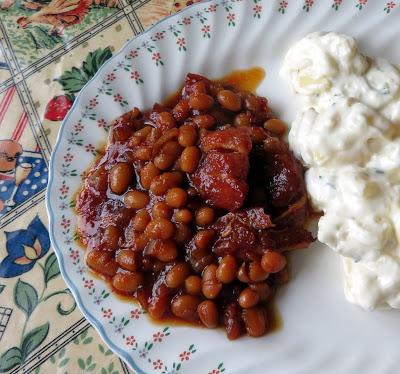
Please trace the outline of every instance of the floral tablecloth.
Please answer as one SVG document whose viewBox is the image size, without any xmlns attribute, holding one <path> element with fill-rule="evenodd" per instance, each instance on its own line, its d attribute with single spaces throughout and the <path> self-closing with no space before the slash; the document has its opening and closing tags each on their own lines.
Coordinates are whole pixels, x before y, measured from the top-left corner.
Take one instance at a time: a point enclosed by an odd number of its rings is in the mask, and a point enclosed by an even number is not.
<svg viewBox="0 0 400 374">
<path fill-rule="evenodd" d="M 75 302 L 60 275 L 57 261 L 49 240 L 45 204 L 45 191 L 47 183 L 49 159 L 61 122 L 77 94 L 103 63 L 129 39 L 162 18 L 193 2 L 183 0 L 0 0 L 0 373 L 95 373 L 108 374 L 129 373 L 127 366 L 107 348 L 76 306 Z"/>
</svg>

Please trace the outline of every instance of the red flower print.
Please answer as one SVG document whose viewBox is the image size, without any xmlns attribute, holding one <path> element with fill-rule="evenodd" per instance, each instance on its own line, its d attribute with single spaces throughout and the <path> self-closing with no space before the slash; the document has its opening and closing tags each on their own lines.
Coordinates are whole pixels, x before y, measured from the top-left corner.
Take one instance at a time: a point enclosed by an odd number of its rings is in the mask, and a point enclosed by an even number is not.
<svg viewBox="0 0 400 374">
<path fill-rule="evenodd" d="M 220 374 L 220 371 L 218 369 L 214 369 L 210 372 L 208 373 L 210 374 Z"/>
<path fill-rule="evenodd" d="M 81 123 L 78 123 L 74 125 L 74 128 L 76 132 L 78 132 L 82 131 L 84 127 Z"/>
<path fill-rule="evenodd" d="M 95 98 L 91 99 L 89 102 L 89 106 L 92 108 L 96 107 L 98 104 L 99 103 L 97 99 Z"/>
<path fill-rule="evenodd" d="M 178 38 L 176 43 L 181 47 L 184 47 L 186 43 L 185 38 Z"/>
<path fill-rule="evenodd" d="M 140 309 L 136 308 L 137 309 L 132 310 L 130 314 L 131 318 L 134 319 L 139 319 L 139 318 L 141 314 L 142 313 Z"/>
<path fill-rule="evenodd" d="M 391 1 L 387 3 L 386 2 L 386 7 L 390 9 L 393 9 L 396 5 L 396 3 L 392 1 Z"/>
<path fill-rule="evenodd" d="M 359 4 L 361 5 L 365 5 L 366 4 L 368 0 L 359 0 Z"/>
<path fill-rule="evenodd" d="M 183 24 L 186 25 L 190 25 L 191 23 L 191 19 L 188 17 L 184 17 L 182 21 Z"/>
<path fill-rule="evenodd" d="M 210 25 L 204 25 L 201 30 L 203 33 L 208 33 L 212 30 L 211 29 Z"/>
<path fill-rule="evenodd" d="M 85 148 L 86 152 L 94 153 L 93 152 L 95 151 L 95 147 L 91 144 L 87 144 L 86 146 L 85 144 Z"/>
<path fill-rule="evenodd" d="M 108 309 L 103 309 L 103 316 L 104 318 L 108 318 L 108 319 L 112 317 L 113 313 L 111 309 L 110 308 Z"/>
<path fill-rule="evenodd" d="M 89 289 L 90 290 L 93 286 L 94 288 L 94 284 L 93 280 L 89 279 L 91 280 L 85 280 L 84 283 L 84 287 Z"/>
<path fill-rule="evenodd" d="M 314 3 L 314 0 L 305 0 L 305 5 L 308 7 L 312 7 Z"/>
<path fill-rule="evenodd" d="M 131 78 L 135 80 L 138 80 L 140 77 L 139 73 L 137 71 L 133 71 L 132 73 L 131 71 Z"/>
<path fill-rule="evenodd" d="M 68 219 L 64 217 L 62 220 L 60 225 L 65 229 L 69 228 L 71 223 L 72 222 Z"/>
<path fill-rule="evenodd" d="M 257 14 L 261 13 L 262 9 L 262 6 L 257 4 L 258 5 L 255 5 L 253 9 L 256 14 Z"/>
<path fill-rule="evenodd" d="M 103 119 L 101 119 L 97 121 L 98 125 L 98 127 L 103 128 L 105 128 L 107 126 L 107 122 Z"/>
<path fill-rule="evenodd" d="M 235 19 L 235 14 L 233 13 L 228 13 L 226 19 L 227 17 L 228 21 L 233 22 Z"/>
<path fill-rule="evenodd" d="M 164 32 L 157 32 L 154 37 L 155 37 L 156 40 L 160 40 L 164 39 Z"/>
<path fill-rule="evenodd" d="M 116 79 L 116 75 L 113 73 L 109 73 L 108 75 L 107 73 L 107 78 L 105 78 L 109 81 L 114 81 Z"/>
<path fill-rule="evenodd" d="M 159 359 L 155 360 L 157 361 L 153 361 L 153 366 L 155 370 L 159 370 L 163 368 L 163 362 Z"/>
<path fill-rule="evenodd" d="M 279 5 L 280 5 L 280 8 L 286 9 L 288 6 L 288 2 L 286 1 L 281 1 Z"/>
<path fill-rule="evenodd" d="M 183 352 L 179 355 L 180 359 L 182 362 L 186 360 L 186 361 L 190 359 L 190 352 L 185 351 Z"/>
<path fill-rule="evenodd" d="M 117 102 L 121 103 L 123 99 L 121 95 L 118 93 L 113 96 L 115 102 Z"/>
<path fill-rule="evenodd" d="M 72 250 L 70 253 L 70 259 L 71 257 L 74 261 L 78 259 L 79 257 L 79 251 L 75 250 Z"/>
<path fill-rule="evenodd" d="M 217 5 L 215 4 L 211 4 L 208 9 L 209 12 L 216 12 L 217 8 Z"/>
<path fill-rule="evenodd" d="M 135 344 L 136 340 L 134 336 L 128 336 L 130 337 L 126 337 L 126 343 L 125 341 L 126 345 L 134 346 L 133 345 Z"/>
<path fill-rule="evenodd" d="M 69 187 L 67 185 L 63 184 L 59 189 L 60 193 L 63 195 L 67 194 L 69 190 Z"/>
<path fill-rule="evenodd" d="M 334 4 L 334 5 L 338 6 L 341 5 L 342 1 L 343 0 L 333 0 Z"/>
<path fill-rule="evenodd" d="M 134 58 L 138 57 L 138 51 L 136 50 L 131 50 L 129 54 L 129 57 L 133 59 Z"/>
<path fill-rule="evenodd" d="M 66 163 L 70 163 L 72 160 L 74 156 L 72 154 L 68 153 L 64 155 L 64 160 Z"/>
<path fill-rule="evenodd" d="M 156 342 L 162 342 L 163 339 L 165 335 L 163 334 L 165 333 L 160 332 L 156 332 L 158 333 L 153 334 L 153 341 Z"/>
</svg>

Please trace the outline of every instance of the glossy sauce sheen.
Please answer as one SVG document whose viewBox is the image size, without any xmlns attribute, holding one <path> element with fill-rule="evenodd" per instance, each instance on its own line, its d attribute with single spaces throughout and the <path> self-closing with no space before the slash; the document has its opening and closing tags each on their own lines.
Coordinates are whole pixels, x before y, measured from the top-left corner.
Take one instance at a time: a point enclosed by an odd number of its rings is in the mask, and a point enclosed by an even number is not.
<svg viewBox="0 0 400 374">
<path fill-rule="evenodd" d="M 293 173 L 301 173 L 294 164 L 286 148 L 280 151 L 283 152 L 283 156 L 272 164 L 272 169 L 281 167 L 279 163 L 283 165 L 284 174 L 279 174 L 279 178 L 275 178 L 275 182 L 270 183 L 278 183 L 277 188 L 273 197 L 277 203 L 275 207 L 270 207 L 273 217 L 277 218 L 278 226 L 284 231 L 280 234 L 281 238 L 273 235 L 266 239 L 272 249 L 278 249 L 282 247 L 294 245 L 293 248 L 300 246 L 305 246 L 312 241 L 312 238 L 306 231 L 299 227 L 292 232 L 284 230 L 291 228 L 293 218 L 294 219 L 299 218 L 300 224 L 306 220 L 309 216 L 307 208 L 306 195 L 302 199 L 299 194 L 305 194 L 300 182 L 299 187 L 293 187 L 294 191 L 281 191 L 279 187 L 281 183 L 285 184 L 291 177 L 293 180 Z M 235 230 L 238 230 L 237 241 L 234 236 L 229 240 L 233 240 L 239 243 L 237 255 L 244 260 L 249 255 L 253 262 L 255 258 L 260 258 L 260 254 L 255 252 L 251 245 L 248 249 L 246 241 L 240 244 L 240 242 L 243 238 L 239 235 L 248 235 L 251 233 L 255 232 L 253 229 L 249 231 L 250 227 L 245 225 L 251 225 L 242 222 L 258 222 L 259 225 L 264 225 L 262 228 L 275 226 L 269 221 L 268 216 L 263 213 L 256 213 L 256 210 L 244 210 L 243 213 L 238 212 L 229 217 L 229 213 L 224 215 L 224 209 L 230 210 L 229 207 L 214 207 L 214 209 L 216 216 L 213 220 L 214 224 L 207 224 L 204 228 L 208 227 L 215 231 L 222 233 L 226 227 L 231 227 Z M 181 187 L 187 189 L 194 188 L 190 186 L 195 186 L 197 190 L 205 196 L 208 196 L 206 202 L 212 206 L 213 206 L 213 201 L 216 203 L 220 201 L 214 196 L 208 195 L 207 188 L 203 192 L 202 188 L 206 188 L 208 187 L 201 187 L 202 180 L 201 171 L 202 169 L 213 171 L 213 162 L 217 162 L 218 166 L 220 162 L 226 162 L 227 168 L 232 163 L 237 162 L 240 152 L 227 153 L 212 151 L 213 142 L 224 142 L 228 141 L 222 137 L 231 130 L 220 130 L 221 134 L 217 134 L 219 128 L 218 126 L 217 131 L 208 131 L 211 135 L 205 138 L 201 141 L 203 150 L 208 147 L 211 147 L 211 152 L 203 154 L 203 158 L 207 155 L 213 155 L 218 158 L 214 161 L 212 160 L 205 166 L 201 166 L 201 162 L 199 165 L 196 172 L 191 174 L 189 172 L 189 185 L 185 184 Z M 235 71 L 218 80 L 214 81 L 233 88 L 237 90 L 244 90 L 254 92 L 263 79 L 265 75 L 264 71 L 260 68 L 255 67 L 247 70 L 241 70 Z M 257 151 L 255 151 L 249 156 L 250 158 L 249 174 L 247 178 L 250 188 L 248 195 L 253 202 L 253 195 L 258 187 L 264 186 L 264 176 L 260 179 L 260 171 L 264 166 L 264 159 L 257 156 Z M 124 195 L 119 195 L 111 191 L 109 186 L 106 195 L 110 203 L 109 211 L 113 214 L 119 216 L 123 226 L 121 227 L 128 226 L 126 227 L 129 231 L 128 222 L 124 216 L 126 209 L 123 202 L 124 200 Z M 98 214 L 96 210 L 96 204 L 100 204 L 102 202 L 101 198 L 97 197 L 95 193 L 90 196 L 90 190 L 89 193 L 89 197 L 95 202 L 89 204 L 89 208 L 85 211 L 86 208 L 82 210 L 82 207 L 85 203 L 87 191 L 86 192 L 84 187 L 78 194 L 78 202 L 77 206 L 78 214 L 85 219 L 90 219 Z M 265 307 L 266 315 L 268 316 L 266 332 L 274 330 L 282 326 L 282 320 L 277 312 L 272 299 L 270 297 Z M 149 286 L 154 288 L 154 284 L 158 282 L 165 283 L 165 273 L 156 273 L 145 272 L 144 279 L 144 289 L 142 293 L 148 294 L 146 290 Z M 107 152 L 108 156 L 114 152 L 119 162 L 129 162 L 124 160 L 129 156 L 129 148 L 126 148 L 121 142 L 122 146 L 110 144 Z M 201 321 L 184 321 L 172 314 L 170 308 L 157 320 L 164 322 L 167 320 L 169 323 L 173 322 L 177 324 L 188 324 L 202 326 Z M 99 222 L 95 222 L 94 226 L 90 228 L 82 222 L 80 224 L 87 236 L 81 244 L 85 247 L 93 244 L 90 244 L 90 237 L 98 235 L 97 233 L 100 227 Z M 100 277 L 110 284 L 110 286 L 121 299 L 128 301 L 137 300 L 131 293 L 127 294 L 116 289 L 112 286 L 113 277 L 97 273 L 99 277 Z M 275 292 L 276 284 L 286 283 L 288 277 L 282 273 L 282 277 L 271 273 L 272 282 L 271 287 L 273 297 Z M 172 109 L 179 102 L 181 91 L 180 92 L 169 97 L 163 105 L 164 108 L 168 108 Z M 146 208 L 150 213 L 154 204 L 160 201 L 164 201 L 163 196 L 158 196 L 153 193 L 149 193 L 149 202 Z M 101 155 L 89 172 L 88 175 L 92 178 L 98 168 L 108 164 L 102 161 L 105 155 Z M 218 240 L 214 246 L 214 256 L 218 256 L 221 260 L 226 254 L 222 243 L 218 248 Z M 134 188 L 141 190 L 147 193 L 147 189 L 143 189 L 143 186 L 139 183 L 135 183 Z M 238 173 L 237 178 L 243 178 L 239 176 L 240 171 L 236 170 L 227 173 L 228 179 L 232 177 L 232 173 Z M 286 203 L 282 204 L 282 201 L 289 201 L 287 195 L 288 194 L 299 200 L 291 200 L 290 204 Z M 277 145 L 272 141 L 272 147 L 286 147 L 277 140 L 276 139 Z M 226 299 L 225 303 L 230 303 L 233 297 L 224 295 L 222 299 Z M 190 243 L 185 244 L 185 247 L 188 252 L 192 251 L 191 247 L 193 239 Z M 136 181 L 140 181 L 140 176 L 135 165 L 134 170 L 136 174 Z M 236 289 L 243 290 L 245 285 L 241 284 L 241 289 L 239 285 L 233 286 L 232 291 L 236 286 Z M 216 183 L 219 189 L 219 183 L 225 183 L 223 182 L 213 182 L 212 177 L 209 181 L 207 178 L 207 184 L 211 182 Z M 243 207 L 250 207 L 253 205 L 249 205 L 248 196 Z M 203 229 L 203 227 L 195 226 L 194 232 L 197 232 Z M 232 206 L 233 211 L 243 205 L 243 202 L 236 206 Z M 222 307 L 227 306 L 222 301 L 218 301 L 218 305 Z M 237 133 L 239 128 L 231 127 L 233 133 Z M 164 267 L 166 271 L 172 267 L 167 263 Z M 238 197 L 242 196 L 242 192 L 236 191 L 235 193 Z M 255 245 L 260 240 L 265 240 L 260 238 L 251 239 L 256 240 Z M 290 174 L 285 174 L 285 170 L 288 171 L 285 167 L 289 169 Z M 231 202 L 227 200 L 226 204 L 230 207 Z M 235 183 L 239 183 L 239 179 L 234 179 Z M 182 261 L 182 255 L 179 255 L 179 261 Z M 178 291 L 177 295 L 181 295 L 183 291 Z M 295 170 L 290 171 L 290 167 L 294 167 Z M 143 164 L 140 164 L 140 169 L 143 169 Z M 275 126 L 272 132 L 273 134 L 276 129 Z M 128 235 L 126 229 L 124 236 Z M 279 235 L 279 230 L 274 233 Z M 269 129 L 266 133 L 270 134 Z M 226 145 L 230 146 L 229 141 Z M 236 279 L 235 284 L 239 282 Z M 251 282 L 260 282 L 254 280 Z M 299 188 L 296 192 L 295 188 Z M 288 205 L 290 209 L 286 209 Z M 205 112 L 200 111 L 200 114 Z M 256 150 L 256 145 L 253 146 Z M 197 201 L 198 198 L 193 198 Z M 261 226 L 256 230 L 261 229 Z M 151 113 L 150 111 L 144 113 Z M 220 320 L 222 318 L 220 314 Z M 196 273 L 199 274 L 198 270 Z M 202 203 L 204 204 L 204 199 Z"/>
</svg>

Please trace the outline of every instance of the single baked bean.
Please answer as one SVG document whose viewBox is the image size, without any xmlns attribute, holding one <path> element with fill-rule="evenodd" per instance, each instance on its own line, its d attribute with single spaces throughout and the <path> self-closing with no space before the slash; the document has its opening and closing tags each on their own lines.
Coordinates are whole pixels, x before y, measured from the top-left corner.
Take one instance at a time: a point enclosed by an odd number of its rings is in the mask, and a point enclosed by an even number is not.
<svg viewBox="0 0 400 374">
<path fill-rule="evenodd" d="M 130 271 L 134 271 L 138 270 L 139 266 L 137 256 L 135 252 L 131 250 L 125 250 L 127 249 L 119 251 L 116 257 L 116 261 L 122 268 Z"/>
<path fill-rule="evenodd" d="M 157 127 L 159 127 L 163 132 L 176 126 L 176 123 L 174 118 L 172 114 L 168 112 L 162 112 L 158 114 L 158 116 L 156 122 Z"/>
<path fill-rule="evenodd" d="M 109 276 L 113 276 L 118 270 L 119 266 L 113 258 L 113 252 L 107 251 L 103 251 L 93 250 L 86 253 L 86 262 L 89 267 L 95 271 L 101 274 Z"/>
<path fill-rule="evenodd" d="M 103 237 L 103 241 L 106 245 L 108 250 L 113 250 L 115 251 L 118 247 L 119 240 L 121 235 L 121 232 L 119 228 L 115 226 L 112 225 L 108 226 L 104 229 Z"/>
<path fill-rule="evenodd" d="M 176 171 L 172 172 L 166 172 L 154 178 L 153 179 L 150 185 L 150 191 L 157 195 L 157 196 L 164 195 L 170 188 L 179 186 L 183 180 L 183 175 L 179 172 Z"/>
<path fill-rule="evenodd" d="M 237 302 L 232 302 L 225 307 L 224 314 L 224 322 L 228 339 L 234 340 L 240 337 L 244 331 L 244 325 L 241 314 L 241 309 Z"/>
<path fill-rule="evenodd" d="M 274 274 L 274 275 L 273 279 L 274 283 L 279 285 L 287 283 L 290 279 L 290 277 L 289 272 L 287 268 L 284 268 L 284 269 Z"/>
<path fill-rule="evenodd" d="M 107 189 L 108 183 L 108 175 L 106 171 L 105 170 L 104 166 L 102 166 L 91 175 L 91 184 L 96 190 L 100 191 L 104 191 Z"/>
<path fill-rule="evenodd" d="M 176 121 L 182 121 L 189 117 L 190 111 L 190 109 L 189 104 L 187 100 L 180 100 L 175 106 L 172 110 L 172 113 Z"/>
<path fill-rule="evenodd" d="M 255 261 L 254 261 L 249 264 L 249 272 L 248 272 L 250 280 L 253 282 L 259 282 L 264 280 L 268 278 L 269 274 L 270 273 L 265 272 L 260 263 Z"/>
<path fill-rule="evenodd" d="M 251 308 L 257 305 L 260 300 L 260 298 L 259 294 L 255 291 L 248 287 L 243 290 L 240 294 L 238 300 L 239 305 L 243 308 Z"/>
<path fill-rule="evenodd" d="M 187 194 L 185 190 L 181 188 L 176 187 L 172 187 L 174 188 L 169 189 L 166 195 L 166 196 L 165 200 L 168 205 L 173 208 L 180 208 L 184 206 L 186 204 L 187 200 Z"/>
<path fill-rule="evenodd" d="M 215 236 L 215 231 L 211 229 L 207 230 L 202 230 L 198 231 L 194 237 L 194 241 L 196 246 L 199 250 L 205 250 L 209 248 L 212 244 L 214 240 Z"/>
<path fill-rule="evenodd" d="M 191 222 L 193 218 L 193 216 L 192 212 L 188 209 L 184 208 L 186 209 L 180 209 L 176 211 L 175 210 L 174 217 L 173 215 L 175 221 L 179 223 L 187 224 Z"/>
<path fill-rule="evenodd" d="M 257 292 L 259 296 L 260 300 L 260 301 L 264 301 L 268 299 L 271 294 L 271 290 L 268 284 L 264 282 L 259 282 L 257 283 L 253 283 L 249 284 L 249 286 L 252 290 Z"/>
<path fill-rule="evenodd" d="M 262 144 L 263 142 L 268 136 L 265 130 L 260 127 L 251 127 L 251 131 L 250 134 L 252 142 L 256 144 Z"/>
<path fill-rule="evenodd" d="M 227 255 L 222 258 L 217 270 L 216 274 L 218 279 L 223 283 L 229 283 L 236 279 L 238 268 L 236 260 L 232 255 Z"/>
<path fill-rule="evenodd" d="M 174 234 L 174 225 L 168 220 L 164 218 L 154 218 L 153 220 L 149 222 L 145 230 L 146 235 L 150 238 L 155 239 L 160 239 L 165 240 L 171 238 Z"/>
<path fill-rule="evenodd" d="M 133 229 L 141 232 L 145 230 L 147 226 L 151 219 L 149 213 L 144 209 L 142 209 L 137 212 L 133 219 L 132 224 Z"/>
<path fill-rule="evenodd" d="M 127 126 L 124 124 L 119 123 L 118 125 L 112 128 L 111 137 L 112 138 L 114 142 L 123 142 L 129 139 L 133 132 L 133 130 L 131 127 Z"/>
<path fill-rule="evenodd" d="M 203 115 L 198 115 L 193 117 L 193 120 L 194 124 L 200 128 L 205 129 L 211 129 L 215 126 L 216 122 L 215 118 L 211 115 L 207 114 L 201 114 Z"/>
<path fill-rule="evenodd" d="M 257 337 L 263 335 L 266 331 L 267 328 L 265 312 L 261 308 L 253 307 L 254 308 L 243 309 L 242 313 L 242 317 L 245 324 L 246 331 L 249 336 Z"/>
<path fill-rule="evenodd" d="M 200 295 L 202 290 L 202 278 L 196 275 L 189 275 L 185 280 L 185 289 L 188 294 L 195 295 Z"/>
<path fill-rule="evenodd" d="M 162 147 L 159 154 L 155 157 L 153 162 L 158 169 L 165 170 L 170 168 L 175 162 L 179 157 L 182 152 L 182 148 L 177 141 L 167 141 Z"/>
<path fill-rule="evenodd" d="M 204 93 L 193 93 L 189 95 L 189 104 L 190 108 L 197 110 L 207 110 L 212 107 L 214 103 L 214 99 L 211 96 Z"/>
<path fill-rule="evenodd" d="M 285 267 L 287 263 L 286 259 L 284 255 L 278 252 L 270 250 L 267 250 L 262 257 L 261 261 L 261 265 L 264 270 L 265 271 L 269 273 L 276 273 L 280 271 Z"/>
<path fill-rule="evenodd" d="M 138 233 L 135 237 L 133 243 L 132 250 L 136 252 L 141 252 L 146 246 L 149 240 L 149 239 L 145 233 Z"/>
<path fill-rule="evenodd" d="M 198 305 L 197 310 L 198 315 L 202 323 L 208 328 L 216 328 L 218 325 L 218 319 L 219 319 L 217 306 L 216 305 L 213 301 L 209 300 L 205 300 Z"/>
<path fill-rule="evenodd" d="M 196 170 L 198 166 L 200 160 L 201 154 L 201 152 L 199 148 L 195 146 L 189 146 L 184 149 L 180 157 L 180 168 L 185 172 L 190 173 L 194 173 Z"/>
<path fill-rule="evenodd" d="M 170 219 L 173 213 L 171 209 L 166 202 L 158 202 L 156 203 L 155 203 L 152 209 L 152 217 L 155 218 L 163 218 Z"/>
<path fill-rule="evenodd" d="M 182 286 L 190 272 L 190 265 L 184 262 L 180 262 L 180 263 L 175 264 L 168 272 L 166 276 L 166 283 L 169 288 L 177 288 Z"/>
<path fill-rule="evenodd" d="M 251 124 L 249 115 L 246 113 L 239 113 L 239 114 L 235 116 L 234 122 L 234 126 L 239 127 L 249 127 Z"/>
<path fill-rule="evenodd" d="M 149 162 L 141 169 L 140 174 L 140 180 L 141 184 L 145 189 L 149 189 L 152 181 L 154 178 L 160 174 L 160 170 L 151 162 Z"/>
<path fill-rule="evenodd" d="M 142 273 L 134 271 L 135 272 L 120 272 L 114 275 L 112 282 L 113 287 L 119 291 L 128 293 L 132 293 L 136 291 L 139 286 L 143 283 L 144 278 Z"/>
<path fill-rule="evenodd" d="M 174 239 L 178 244 L 184 244 L 191 240 L 192 234 L 192 232 L 190 226 L 183 224 L 177 223 L 175 228 L 175 232 Z"/>
<path fill-rule="evenodd" d="M 169 262 L 175 260 L 178 254 L 178 252 L 176 244 L 173 240 L 169 239 L 170 240 L 156 240 L 151 243 L 149 250 L 151 255 L 159 260 L 163 262 Z"/>
<path fill-rule="evenodd" d="M 215 218 L 215 211 L 211 207 L 205 206 L 198 209 L 195 213 L 195 221 L 198 226 L 205 226 L 209 225 L 214 222 Z"/>
<path fill-rule="evenodd" d="M 243 262 L 241 266 L 240 266 L 237 274 L 237 278 L 242 282 L 244 283 L 248 283 L 252 280 L 250 280 L 248 268 L 245 262 Z"/>
<path fill-rule="evenodd" d="M 199 298 L 195 296 L 191 295 L 181 295 L 174 297 L 171 303 L 171 310 L 174 315 L 185 320 L 192 320 L 196 319 L 197 315 L 197 308 L 200 302 Z"/>
<path fill-rule="evenodd" d="M 194 125 L 190 125 L 184 124 L 179 129 L 179 134 L 178 141 L 181 146 L 185 147 L 195 145 L 197 141 L 197 131 L 195 126 Z"/>
<path fill-rule="evenodd" d="M 283 135 L 287 130 L 287 126 L 286 125 L 282 120 L 274 118 L 269 120 L 264 123 L 264 128 L 269 131 L 279 136 Z"/>
<path fill-rule="evenodd" d="M 239 111 L 241 108 L 241 100 L 239 96 L 232 91 L 230 90 L 220 90 L 217 95 L 218 102 L 222 105 L 221 106 L 231 111 Z"/>
<path fill-rule="evenodd" d="M 149 161 L 152 157 L 152 147 L 148 146 L 140 146 L 134 150 L 134 158 L 141 161 Z"/>
<path fill-rule="evenodd" d="M 168 307 L 170 299 L 170 294 L 171 290 L 165 284 L 156 282 L 153 285 L 150 299 L 148 305 L 148 311 L 150 316 L 155 319 L 160 319 L 165 313 Z"/>
<path fill-rule="evenodd" d="M 136 209 L 141 209 L 145 207 L 149 202 L 150 200 L 149 195 L 145 192 L 137 190 L 131 190 L 133 191 L 128 191 L 124 196 L 124 201 L 125 205 L 129 208 Z"/>
<path fill-rule="evenodd" d="M 251 94 L 248 94 L 245 99 L 245 106 L 247 110 L 254 112 L 259 112 L 261 109 L 261 105 L 258 99 L 255 95 Z"/>
<path fill-rule="evenodd" d="M 206 93 L 207 91 L 206 85 L 204 81 L 198 81 L 193 84 L 192 84 L 190 88 L 191 88 L 191 93 L 196 93 L 194 94 L 202 93 Z"/>
<path fill-rule="evenodd" d="M 110 189 L 116 194 L 122 194 L 126 191 L 129 186 L 133 181 L 134 177 L 134 171 L 131 165 L 126 163 L 117 163 L 111 168 L 109 178 Z"/>
<path fill-rule="evenodd" d="M 143 142 L 150 133 L 152 129 L 152 127 L 150 126 L 145 126 L 145 127 L 135 132 L 131 138 L 130 137 L 128 145 L 131 147 L 133 147 L 137 146 Z"/>
<path fill-rule="evenodd" d="M 222 288 L 222 284 L 218 279 L 216 275 L 217 267 L 215 264 L 210 264 L 204 268 L 202 276 L 202 291 L 204 295 L 207 299 L 213 299 L 217 297 L 220 292 Z"/>
</svg>

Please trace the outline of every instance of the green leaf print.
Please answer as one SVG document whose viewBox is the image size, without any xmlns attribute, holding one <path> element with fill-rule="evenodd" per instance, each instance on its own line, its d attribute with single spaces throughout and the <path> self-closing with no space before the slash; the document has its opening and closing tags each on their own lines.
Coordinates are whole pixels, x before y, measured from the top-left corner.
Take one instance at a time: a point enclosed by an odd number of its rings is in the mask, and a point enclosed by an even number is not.
<svg viewBox="0 0 400 374">
<path fill-rule="evenodd" d="M 51 253 L 49 257 L 46 260 L 44 268 L 44 275 L 46 285 L 51 279 L 52 279 L 58 276 L 60 273 L 57 260 L 55 253 Z"/>
<path fill-rule="evenodd" d="M 24 361 L 32 351 L 33 351 L 44 341 L 47 336 L 49 329 L 49 323 L 47 322 L 40 326 L 35 328 L 28 333 L 23 339 L 21 347 L 21 351 L 22 361 Z"/>
<path fill-rule="evenodd" d="M 19 348 L 15 347 L 9 349 L 1 355 L 0 360 L 0 373 L 2 373 L 6 372 L 10 370 L 16 366 L 21 364 L 22 359 L 21 356 L 21 352 Z"/>
<path fill-rule="evenodd" d="M 3 289 L 4 291 L 5 285 L 1 285 L 0 283 L 0 293 L 2 293 Z"/>
<path fill-rule="evenodd" d="M 78 93 L 83 87 L 96 73 L 99 69 L 112 55 L 111 51 L 108 47 L 104 49 L 98 49 L 94 51 L 89 53 L 83 63 L 81 68 L 74 67 L 70 70 L 64 72 L 58 79 L 54 79 L 60 84 L 67 95 L 73 99 L 76 93 Z"/>
<path fill-rule="evenodd" d="M 84 360 L 81 358 L 79 358 L 77 362 L 78 362 L 79 367 L 83 370 L 85 370 L 85 366 L 86 368 Z"/>
<path fill-rule="evenodd" d="M 35 26 L 29 30 L 27 30 L 28 35 L 31 37 L 36 49 L 36 50 L 41 49 L 51 49 L 55 47 L 58 43 L 62 43 L 63 40 L 60 36 L 53 34 L 50 35 L 47 30 L 46 31 L 43 27 L 37 26 Z"/>
<path fill-rule="evenodd" d="M 84 71 L 90 78 L 94 76 L 95 74 L 99 69 L 106 61 L 112 57 L 112 55 L 111 51 L 108 47 L 104 49 L 98 49 L 92 52 L 90 52 L 83 63 L 82 68 Z"/>
<path fill-rule="evenodd" d="M 28 283 L 24 282 L 19 279 L 15 287 L 14 292 L 14 301 L 17 306 L 26 313 L 28 319 L 36 307 L 38 303 L 38 295 L 36 290 Z"/>
</svg>

